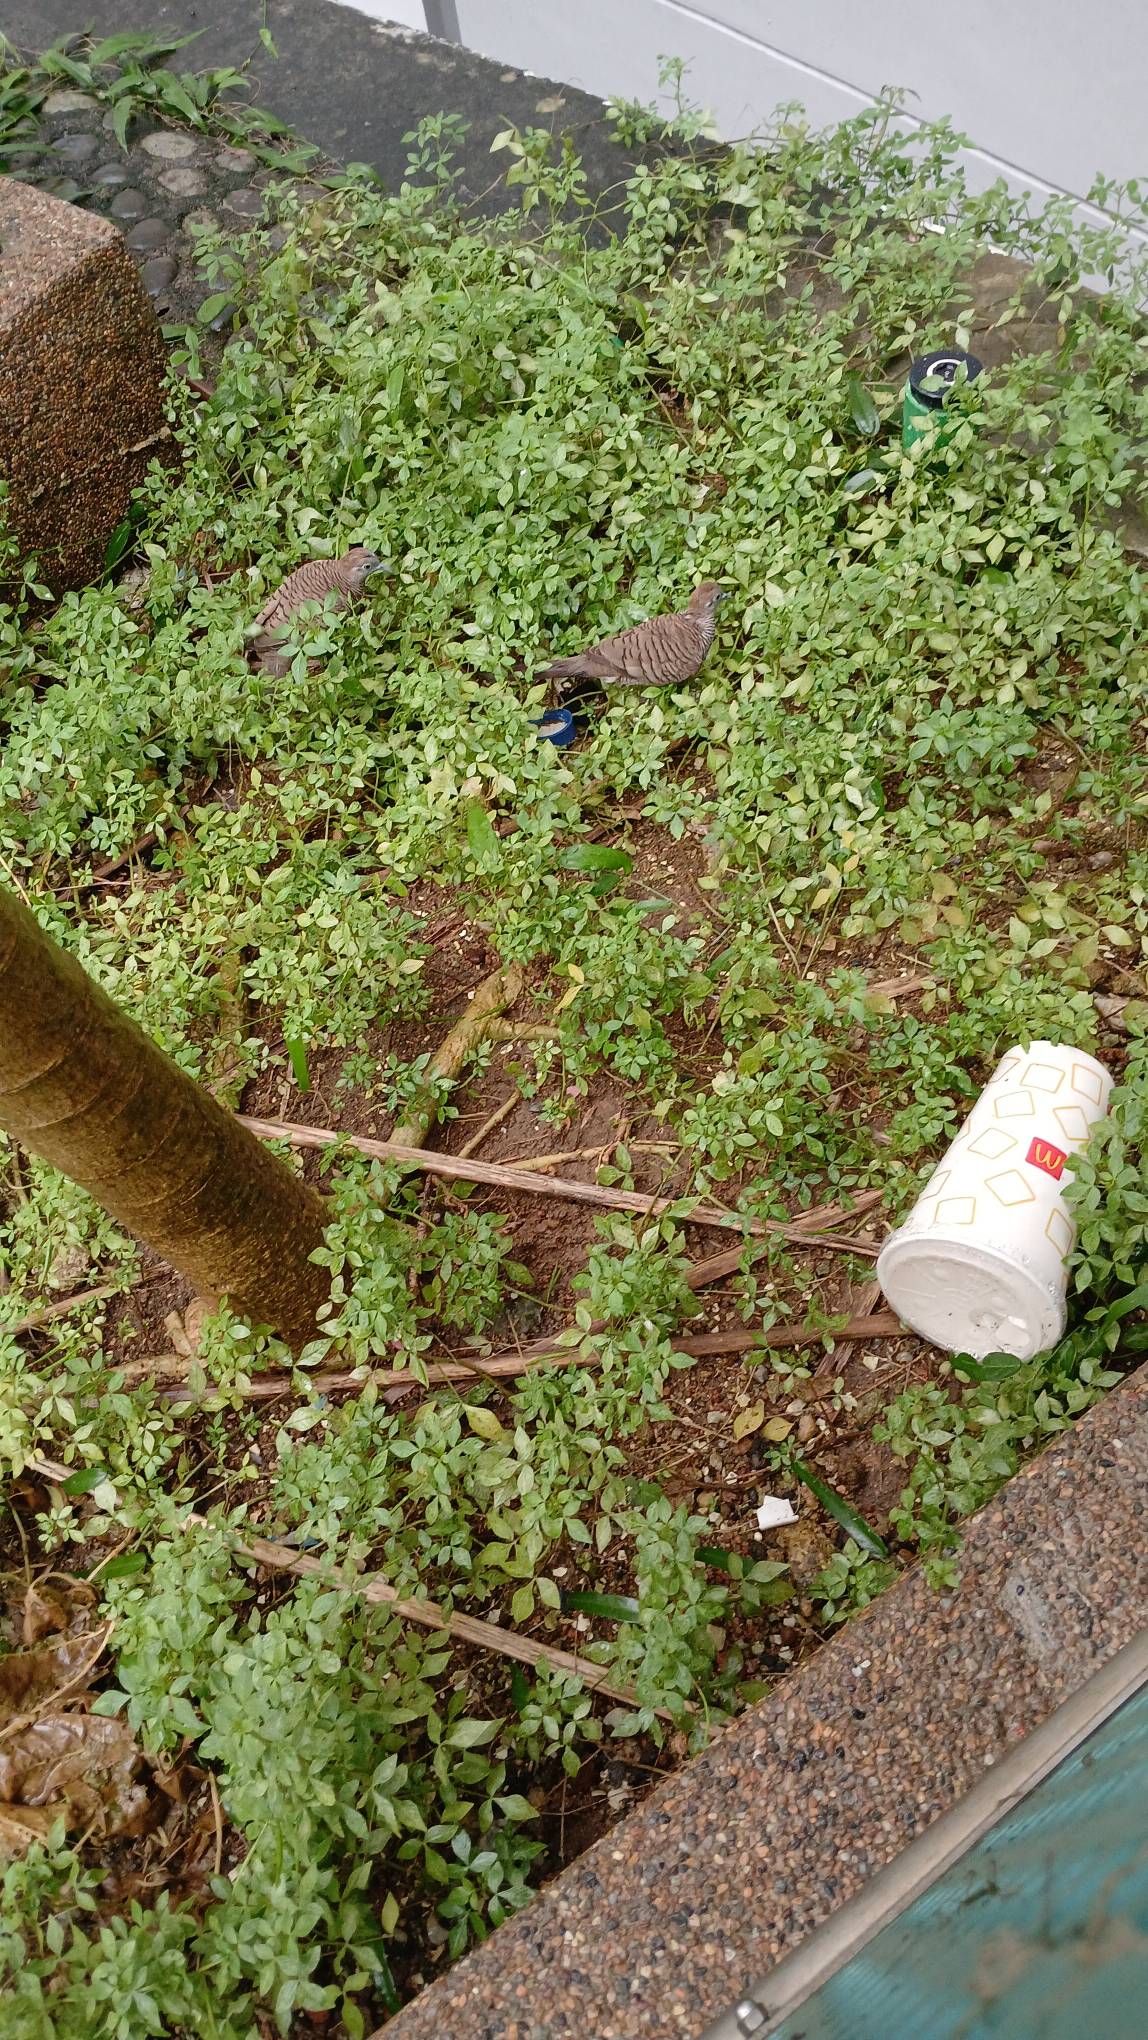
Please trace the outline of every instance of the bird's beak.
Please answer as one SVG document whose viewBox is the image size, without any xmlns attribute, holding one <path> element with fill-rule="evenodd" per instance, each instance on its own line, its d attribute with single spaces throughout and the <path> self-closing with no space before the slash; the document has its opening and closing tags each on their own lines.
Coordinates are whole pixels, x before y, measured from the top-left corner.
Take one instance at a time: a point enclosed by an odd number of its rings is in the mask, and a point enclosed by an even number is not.
<svg viewBox="0 0 1148 2040">
<path fill-rule="evenodd" d="M 363 578 L 365 580 L 380 574 L 388 575 L 392 572 L 391 562 L 375 558 L 365 569 Z"/>
<path fill-rule="evenodd" d="M 730 590 L 722 588 L 717 591 L 715 598 L 715 602 L 719 604 L 730 598 Z"/>
</svg>

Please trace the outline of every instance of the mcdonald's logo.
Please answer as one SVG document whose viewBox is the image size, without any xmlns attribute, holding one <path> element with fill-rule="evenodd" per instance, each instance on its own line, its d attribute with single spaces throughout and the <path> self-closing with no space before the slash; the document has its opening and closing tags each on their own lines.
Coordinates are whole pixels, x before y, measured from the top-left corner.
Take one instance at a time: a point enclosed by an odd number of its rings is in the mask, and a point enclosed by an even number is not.
<svg viewBox="0 0 1148 2040">
<path fill-rule="evenodd" d="M 1026 1154 L 1026 1161 L 1059 1181 L 1062 1175 L 1067 1156 L 1066 1151 L 1047 1141 L 1035 1137 L 1031 1143 Z"/>
</svg>

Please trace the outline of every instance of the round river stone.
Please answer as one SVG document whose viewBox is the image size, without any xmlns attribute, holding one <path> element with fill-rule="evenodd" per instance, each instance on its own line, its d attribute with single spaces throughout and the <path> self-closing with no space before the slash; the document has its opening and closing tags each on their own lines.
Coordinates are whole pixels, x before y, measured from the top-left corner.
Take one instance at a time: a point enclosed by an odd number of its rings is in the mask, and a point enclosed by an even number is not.
<svg viewBox="0 0 1148 2040">
<path fill-rule="evenodd" d="M 85 162 L 97 153 L 100 145 L 97 136 L 84 133 L 64 134 L 52 144 L 52 154 L 71 164 L 79 164 Z"/>
<path fill-rule="evenodd" d="M 192 198 L 204 195 L 207 189 L 207 183 L 197 170 L 181 167 L 174 167 L 164 171 L 157 180 L 161 187 L 177 197 Z"/>
<path fill-rule="evenodd" d="M 141 280 L 149 294 L 154 297 L 166 291 L 174 279 L 177 269 L 177 262 L 171 256 L 155 256 L 143 264 L 140 271 Z"/>
<path fill-rule="evenodd" d="M 119 221 L 138 221 L 148 214 L 148 201 L 141 192 L 133 187 L 129 187 L 120 191 L 112 202 L 110 209 L 112 216 Z"/>
<path fill-rule="evenodd" d="M 161 130 L 144 136 L 139 145 L 146 153 L 167 163 L 184 163 L 196 155 L 199 145 L 193 136 L 173 131 Z"/>
<path fill-rule="evenodd" d="M 167 222 L 159 217 L 153 216 L 139 222 L 125 237 L 127 248 L 134 253 L 151 253 L 164 246 L 169 238 L 171 230 Z"/>
</svg>

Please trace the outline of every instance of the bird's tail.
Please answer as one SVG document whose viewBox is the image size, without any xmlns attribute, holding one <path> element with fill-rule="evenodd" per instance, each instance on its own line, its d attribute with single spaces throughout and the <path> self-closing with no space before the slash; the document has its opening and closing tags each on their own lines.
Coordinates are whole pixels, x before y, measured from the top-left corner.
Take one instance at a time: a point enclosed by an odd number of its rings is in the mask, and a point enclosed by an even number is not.
<svg viewBox="0 0 1148 2040">
<path fill-rule="evenodd" d="M 553 661 L 544 668 L 536 670 L 534 679 L 569 679 L 593 676 L 587 672 L 583 659 L 580 655 L 574 655 Z"/>
</svg>

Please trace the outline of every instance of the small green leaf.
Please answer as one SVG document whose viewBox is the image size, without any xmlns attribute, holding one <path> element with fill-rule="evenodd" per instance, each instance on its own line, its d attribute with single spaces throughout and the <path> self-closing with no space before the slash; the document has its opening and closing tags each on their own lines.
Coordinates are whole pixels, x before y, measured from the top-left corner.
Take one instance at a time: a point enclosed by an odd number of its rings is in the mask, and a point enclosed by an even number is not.
<svg viewBox="0 0 1148 2040">
<path fill-rule="evenodd" d="M 876 1557 L 887 1558 L 889 1554 L 887 1545 L 847 1501 L 828 1485 L 802 1459 L 794 1458 L 790 1463 L 793 1471 L 831 1517 L 866 1550 Z"/>
<path fill-rule="evenodd" d="M 200 112 L 183 84 L 165 73 L 162 88 L 162 95 L 165 108 L 172 108 L 194 127 L 200 126 Z"/>
<path fill-rule="evenodd" d="M 66 1496 L 75 1497 L 89 1494 L 108 1479 L 106 1470 L 97 1466 L 78 1470 L 67 1478 L 62 1485 L 62 1491 Z"/>
<path fill-rule="evenodd" d="M 128 145 L 127 139 L 129 126 L 136 110 L 132 97 L 123 97 L 112 107 L 110 125 L 116 140 L 122 149 L 126 149 Z"/>
<path fill-rule="evenodd" d="M 521 1665 L 516 1663 L 513 1667 L 511 1677 L 511 1700 L 516 1712 L 521 1714 L 529 1702 L 533 1690 L 532 1685 Z"/>
<path fill-rule="evenodd" d="M 198 308 L 197 317 L 199 323 L 208 324 L 222 313 L 231 302 L 230 292 L 216 292 L 203 300 Z"/>
<path fill-rule="evenodd" d="M 963 1354 L 955 1356 L 952 1363 L 955 1373 L 976 1383 L 1008 1380 L 1026 1363 L 1015 1357 L 1001 1353 L 989 1355 L 979 1361 Z"/>
<path fill-rule="evenodd" d="M 471 1718 L 458 1721 L 449 1728 L 443 1738 L 443 1743 L 450 1748 L 466 1750 L 475 1748 L 492 1740 L 502 1725 L 500 1720 Z"/>
<path fill-rule="evenodd" d="M 639 1603 L 633 1597 L 578 1590 L 574 1591 L 563 1591 L 561 1595 L 561 1608 L 564 1613 L 580 1613 L 615 1621 L 634 1621 L 639 1615 Z"/>
<path fill-rule="evenodd" d="M 696 1547 L 695 1555 L 698 1562 L 704 1565 L 727 1572 L 735 1578 L 742 1578 L 745 1568 L 745 1561 L 742 1555 L 721 1547 L 700 1545 Z"/>
<path fill-rule="evenodd" d="M 285 1044 L 297 1089 L 301 1095 L 306 1095 L 312 1090 L 305 1044 L 302 1040 L 285 1036 Z"/>
<path fill-rule="evenodd" d="M 510 1793 L 496 1796 L 495 1803 L 506 1818 L 515 1821 L 526 1821 L 538 1818 L 538 1811 L 525 1796 L 519 1793 Z"/>
<path fill-rule="evenodd" d="M 472 1431 L 484 1441 L 493 1442 L 504 1436 L 504 1429 L 496 1413 L 485 1406 L 467 1404 L 466 1417 Z"/>
<path fill-rule="evenodd" d="M 879 431 L 881 422 L 876 403 L 855 374 L 846 378 L 845 387 L 849 416 L 856 431 L 864 436 L 872 436 Z"/>
<path fill-rule="evenodd" d="M 511 1618 L 517 1624 L 527 1622 L 534 1612 L 535 1600 L 533 1585 L 528 1582 L 516 1589 L 511 1602 Z"/>
<path fill-rule="evenodd" d="M 473 798 L 465 803 L 465 823 L 468 843 L 472 856 L 481 867 L 485 867 L 498 857 L 499 841 L 487 810 L 480 800 Z"/>
<path fill-rule="evenodd" d="M 118 1715 L 127 1704 L 129 1695 L 120 1689 L 108 1688 L 97 1695 L 91 1705 L 91 1712 L 95 1715 L 106 1718 Z"/>
<path fill-rule="evenodd" d="M 100 1576 L 104 1581 L 135 1576 L 145 1569 L 147 1562 L 147 1555 L 139 1550 L 121 1554 L 111 1559 L 103 1569 Z"/>
<path fill-rule="evenodd" d="M 633 867 L 633 861 L 628 853 L 605 845 L 581 844 L 566 851 L 562 860 L 562 869 L 579 873 L 593 873 L 608 872 L 629 873 Z"/>
</svg>

